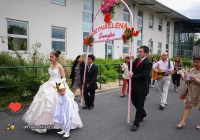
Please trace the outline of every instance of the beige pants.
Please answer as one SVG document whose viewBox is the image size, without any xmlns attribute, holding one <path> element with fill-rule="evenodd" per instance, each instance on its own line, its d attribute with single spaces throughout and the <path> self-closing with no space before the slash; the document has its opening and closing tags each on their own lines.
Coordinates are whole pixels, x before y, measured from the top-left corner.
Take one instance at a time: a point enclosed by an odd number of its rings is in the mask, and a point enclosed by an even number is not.
<svg viewBox="0 0 200 140">
<path fill-rule="evenodd" d="M 170 83 L 170 78 L 172 77 L 168 76 L 163 76 L 163 78 L 157 80 L 158 84 L 159 92 L 160 90 L 161 104 L 160 105 L 164 106 L 168 103 L 167 102 L 168 91 Z"/>
</svg>

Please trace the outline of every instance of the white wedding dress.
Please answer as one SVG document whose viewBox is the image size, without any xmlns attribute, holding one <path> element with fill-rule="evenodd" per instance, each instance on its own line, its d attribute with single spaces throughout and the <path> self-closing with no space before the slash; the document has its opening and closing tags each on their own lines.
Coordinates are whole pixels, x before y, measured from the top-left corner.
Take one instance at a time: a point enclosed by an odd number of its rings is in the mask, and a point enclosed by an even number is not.
<svg viewBox="0 0 200 140">
<path fill-rule="evenodd" d="M 54 129 L 60 129 L 61 127 L 60 125 L 54 122 L 53 123 L 53 118 L 52 114 L 55 108 L 58 101 L 58 94 L 55 88 L 55 83 L 61 79 L 61 75 L 58 69 L 56 68 L 52 70 L 50 67 L 48 70 L 50 75 L 50 79 L 42 85 L 40 86 L 39 90 L 35 96 L 28 110 L 24 115 L 22 120 L 30 125 L 54 125 Z M 74 108 L 73 112 L 72 125 L 71 129 L 81 128 L 84 126 L 83 125 L 78 112 L 79 111 L 78 106 L 78 105 L 74 100 L 75 97 L 73 92 L 69 89 L 69 87 L 66 82 L 65 84 L 66 88 L 66 93 L 70 98 L 73 104 L 73 108 Z M 44 133 L 48 130 L 46 129 L 31 129 L 40 133 Z"/>
</svg>

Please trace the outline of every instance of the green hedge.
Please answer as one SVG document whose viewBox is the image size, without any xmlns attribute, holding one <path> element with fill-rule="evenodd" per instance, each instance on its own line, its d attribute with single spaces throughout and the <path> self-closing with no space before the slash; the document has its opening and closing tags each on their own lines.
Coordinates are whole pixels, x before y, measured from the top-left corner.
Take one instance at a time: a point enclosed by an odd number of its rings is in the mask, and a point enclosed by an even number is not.
<svg viewBox="0 0 200 140">
<path fill-rule="evenodd" d="M 43 80 L 45 81 L 49 79 L 49 76 L 47 72 L 47 68 L 26 68 L 22 66 L 29 66 L 31 62 L 26 61 L 21 57 L 20 56 L 16 57 L 12 57 L 9 53 L 5 52 L 1 52 L 0 55 L 0 67 L 1 65 L 0 72 L 0 87 L 1 92 L 0 93 L 1 98 L 0 99 L 0 106 L 7 103 L 5 99 L 14 98 L 21 98 L 24 100 L 28 100 L 26 101 L 32 100 L 32 98 L 36 93 L 41 82 Z M 12 67 L 8 69 L 6 68 L 1 68 L 3 67 Z M 19 86 L 21 85 L 27 85 L 25 86 Z M 1 88 L 3 87 L 7 87 L 9 88 Z M 16 86 L 14 87 L 9 87 L 10 86 Z M 15 66 L 21 66 L 19 67 L 15 68 L 17 67 Z"/>
<path fill-rule="evenodd" d="M 187 68 L 191 67 L 192 65 L 192 61 L 190 59 L 186 58 L 181 58 L 181 60 L 183 64 L 184 67 Z M 172 60 L 174 62 L 175 61 L 175 57 L 174 57 L 169 60 Z"/>
<path fill-rule="evenodd" d="M 184 67 L 188 68 L 192 66 L 192 61 L 190 59 L 186 58 L 181 58 L 181 60 L 183 64 Z M 157 57 L 156 58 L 158 61 L 158 57 L 162 56 L 158 54 L 153 54 L 148 56 L 150 59 L 150 61 L 153 57 Z M 169 59 L 174 62 L 175 61 L 175 57 L 173 57 L 171 58 Z"/>
<path fill-rule="evenodd" d="M 115 80 L 119 78 L 119 76 L 114 76 L 120 73 L 120 63 L 121 65 L 124 61 L 124 59 L 114 59 L 116 60 L 110 59 L 101 59 L 97 58 L 96 60 L 95 58 L 95 64 L 104 64 L 100 67 L 99 65 L 98 68 L 99 71 L 98 72 L 99 77 L 98 75 L 98 82 L 100 82 L 100 81 L 104 83 L 111 82 L 117 81 Z M 101 76 L 100 78 L 100 74 L 101 72 Z"/>
<path fill-rule="evenodd" d="M 8 99 L 12 97 L 15 98 L 19 98 L 19 97 L 26 101 L 31 101 L 33 97 L 37 92 L 38 89 L 41 84 L 49 79 L 48 68 L 50 63 L 46 62 L 48 61 L 43 61 L 48 59 L 48 56 L 46 59 L 43 55 L 39 54 L 34 55 L 36 56 L 28 57 L 31 59 L 26 60 L 22 58 L 21 54 L 19 54 L 17 50 L 16 53 L 15 57 L 11 56 L 11 54 L 7 52 L 0 52 L 0 87 L 17 86 L 16 87 L 2 88 L 0 88 L 1 92 L 0 93 L 1 98 L 0 99 L 0 107 L 4 104 L 6 103 L 6 99 Z M 96 60 L 95 58 L 95 64 L 111 64 L 109 65 L 102 65 L 100 70 L 100 66 L 97 67 L 99 67 L 98 79 L 99 83 L 101 78 L 101 82 L 109 82 L 114 81 L 119 77 L 117 76 L 107 76 L 110 75 L 114 75 L 119 73 L 119 63 L 123 63 L 123 59 L 116 60 L 108 59 L 101 59 L 97 58 Z M 69 77 L 71 67 L 64 67 L 67 77 Z M 67 60 L 65 59 L 61 59 L 60 57 L 59 61 L 66 61 L 60 64 L 66 64 Z M 6 68 L 2 69 L 2 67 L 13 67 L 8 69 Z M 70 64 L 74 61 L 71 61 L 68 60 L 68 64 Z M 100 75 L 100 71 L 102 74 L 102 78 L 99 77 Z M 40 63 L 40 67 L 35 66 Z M 30 66 L 27 68 L 23 67 L 25 66 Z M 18 86 L 20 85 L 27 85 L 25 86 Z M 16 67 L 16 66 L 21 66 L 17 68 Z M 112 65 L 115 64 L 118 63 L 117 65 Z M 40 60 L 43 59 L 42 61 Z"/>
</svg>

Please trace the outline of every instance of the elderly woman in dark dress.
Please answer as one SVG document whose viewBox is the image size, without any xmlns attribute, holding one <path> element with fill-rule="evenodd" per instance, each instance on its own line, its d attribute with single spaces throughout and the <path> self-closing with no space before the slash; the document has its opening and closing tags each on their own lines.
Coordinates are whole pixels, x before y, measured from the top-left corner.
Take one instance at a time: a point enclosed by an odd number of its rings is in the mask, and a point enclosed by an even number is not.
<svg viewBox="0 0 200 140">
<path fill-rule="evenodd" d="M 80 55 L 79 54 L 76 58 L 72 67 L 71 76 L 70 74 L 70 79 L 72 79 L 72 91 L 75 95 L 76 91 L 76 89 L 80 89 L 80 92 L 82 92 L 82 89 L 81 91 L 83 82 L 84 70 L 85 64 L 83 60 L 83 57 Z"/>
<path fill-rule="evenodd" d="M 183 113 L 182 119 L 178 125 L 177 126 L 178 129 L 183 127 L 185 125 L 185 121 L 192 107 L 197 107 L 200 111 L 200 56 L 198 56 L 193 59 L 193 63 L 194 67 L 190 72 L 186 74 L 185 79 L 189 84 L 188 87 L 188 92 L 186 97 L 184 101 L 185 101 L 186 107 L 185 105 L 185 109 Z M 200 129 L 200 122 L 196 128 L 199 129 Z"/>
</svg>

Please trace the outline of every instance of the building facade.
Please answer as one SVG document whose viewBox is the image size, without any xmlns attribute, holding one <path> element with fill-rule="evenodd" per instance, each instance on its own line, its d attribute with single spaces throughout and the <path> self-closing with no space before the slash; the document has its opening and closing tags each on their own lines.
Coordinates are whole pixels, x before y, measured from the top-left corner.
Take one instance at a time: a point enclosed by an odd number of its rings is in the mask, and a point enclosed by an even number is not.
<svg viewBox="0 0 200 140">
<path fill-rule="evenodd" d="M 6 38 L 6 43 L 1 43 L 0 51 L 8 51 L 13 54 L 12 49 L 13 45 L 25 56 L 24 50 L 27 49 L 27 53 L 29 53 L 33 44 L 37 42 L 41 43 L 42 47 L 38 51 L 46 55 L 47 55 L 53 50 L 60 50 L 67 59 L 75 59 L 78 54 L 86 55 L 87 47 L 83 45 L 83 38 L 89 35 L 90 31 L 96 28 L 102 24 L 104 24 L 103 15 L 101 12 L 98 14 L 93 26 L 91 29 L 91 26 L 95 16 L 101 5 L 101 0 L 23 0 L 19 0 L 15 1 L 11 0 L 0 0 L 0 36 L 8 37 L 9 42 L 13 42 L 13 44 L 9 44 Z M 125 0 L 133 15 L 133 20 L 134 28 L 140 31 L 139 37 L 134 38 L 134 48 L 133 52 L 134 56 L 137 56 L 139 46 L 146 45 L 150 48 L 150 54 L 160 54 L 166 51 L 169 52 L 170 57 L 174 56 L 173 52 L 174 32 L 174 24 L 177 19 L 186 19 L 188 18 L 178 13 L 154 0 Z M 122 40 L 116 40 L 107 42 L 95 43 L 88 51 L 99 58 L 109 58 L 116 59 L 124 56 L 128 56 L 130 52 L 129 49 L 129 45 L 124 44 Z M 131 17 L 127 8 L 122 5 L 120 8 L 115 8 L 115 14 L 112 20 L 124 21 L 131 22 Z"/>
</svg>

